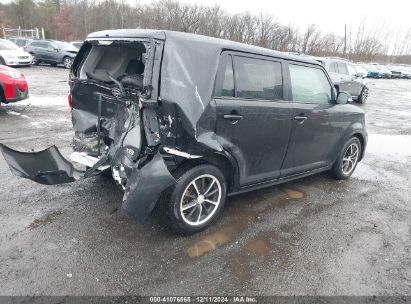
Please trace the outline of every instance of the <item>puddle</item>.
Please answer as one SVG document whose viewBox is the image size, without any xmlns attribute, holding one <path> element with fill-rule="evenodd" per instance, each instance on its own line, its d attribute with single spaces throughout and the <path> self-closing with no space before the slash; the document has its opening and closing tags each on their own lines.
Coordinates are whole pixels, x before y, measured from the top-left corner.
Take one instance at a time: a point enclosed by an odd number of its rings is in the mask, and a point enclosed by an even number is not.
<svg viewBox="0 0 411 304">
<path fill-rule="evenodd" d="M 286 194 L 292 199 L 300 199 L 304 197 L 304 193 L 297 190 L 296 190 L 289 188 L 284 187 L 283 189 Z"/>
<path fill-rule="evenodd" d="M 16 116 L 20 116 L 24 118 L 30 118 L 26 115 L 22 114 L 18 112 L 16 112 L 12 110 L 7 110 L 6 113 L 10 115 Z"/>
<path fill-rule="evenodd" d="M 188 248 L 186 252 L 189 257 L 194 258 L 200 257 L 208 252 L 213 251 L 226 244 L 234 241 L 235 238 L 242 232 L 247 229 L 248 225 L 260 220 L 262 215 L 268 210 L 280 206 L 286 206 L 290 201 L 279 195 L 275 198 L 266 201 L 252 207 L 258 210 L 250 210 L 250 207 L 242 210 L 245 206 L 240 206 L 231 211 L 236 214 L 234 221 L 223 226 L 223 228 L 211 234 L 207 235 Z M 256 240 L 249 243 L 245 249 L 254 255 L 268 255 L 269 249 L 266 242 L 262 240 Z M 288 188 L 284 188 L 285 193 L 292 199 L 299 199 L 304 197 L 304 193 Z"/>
<path fill-rule="evenodd" d="M 245 246 L 246 251 L 252 255 L 259 256 L 267 256 L 270 250 L 268 246 L 267 242 L 261 239 L 255 239 L 257 240 L 252 240 L 248 242 Z"/>
<path fill-rule="evenodd" d="M 63 213 L 61 210 L 57 210 L 44 216 L 44 217 L 36 219 L 27 227 L 32 230 L 51 223 L 59 216 Z"/>
<path fill-rule="evenodd" d="M 207 236 L 203 239 L 197 242 L 192 246 L 188 248 L 187 252 L 188 256 L 192 258 L 196 258 L 201 256 L 208 252 L 212 251 L 223 245 L 224 245 L 233 240 L 234 236 L 240 228 L 240 224 L 235 224 L 228 227 L 222 229 L 214 233 Z"/>
</svg>

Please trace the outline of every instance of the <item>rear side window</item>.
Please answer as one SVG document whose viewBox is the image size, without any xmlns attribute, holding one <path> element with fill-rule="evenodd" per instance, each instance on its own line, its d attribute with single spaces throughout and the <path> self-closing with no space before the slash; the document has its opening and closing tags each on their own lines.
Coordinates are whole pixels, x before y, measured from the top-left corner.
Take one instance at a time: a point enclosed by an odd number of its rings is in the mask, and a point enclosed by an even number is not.
<svg viewBox="0 0 411 304">
<path fill-rule="evenodd" d="M 322 70 L 318 68 L 289 64 L 289 68 L 291 84 L 292 91 L 293 101 L 300 103 L 313 103 L 326 104 L 331 101 L 331 87 L 325 74 Z"/>
<path fill-rule="evenodd" d="M 30 46 L 35 47 L 39 47 L 40 42 L 32 42 L 30 45 Z"/>
<path fill-rule="evenodd" d="M 42 48 L 48 48 L 48 43 L 46 42 L 32 42 L 30 45 L 30 46 Z"/>
<path fill-rule="evenodd" d="M 253 99 L 276 100 L 282 99 L 283 95 L 283 84 L 281 68 L 281 63 L 267 60 L 266 60 L 235 56 L 234 58 L 236 89 L 236 97 L 246 99 Z"/>
</svg>

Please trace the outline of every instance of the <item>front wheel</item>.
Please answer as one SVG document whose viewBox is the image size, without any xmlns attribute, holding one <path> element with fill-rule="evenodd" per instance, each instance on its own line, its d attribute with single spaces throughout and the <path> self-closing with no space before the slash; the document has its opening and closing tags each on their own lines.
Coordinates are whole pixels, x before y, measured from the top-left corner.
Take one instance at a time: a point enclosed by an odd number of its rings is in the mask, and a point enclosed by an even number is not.
<svg viewBox="0 0 411 304">
<path fill-rule="evenodd" d="M 368 98 L 369 90 L 368 88 L 364 87 L 361 92 L 360 96 L 358 98 L 357 102 L 362 104 L 366 102 Z"/>
<path fill-rule="evenodd" d="M 63 60 L 63 63 L 64 67 L 68 69 L 71 68 L 72 62 L 73 64 L 73 59 L 69 57 L 65 57 Z"/>
<path fill-rule="evenodd" d="M 37 64 L 38 66 L 40 62 L 38 58 L 34 55 L 32 55 L 33 57 L 32 64 L 37 66 Z"/>
<path fill-rule="evenodd" d="M 331 170 L 332 175 L 337 179 L 348 179 L 353 173 L 359 161 L 362 150 L 361 143 L 357 137 L 352 137 L 344 146 L 337 160 L 333 166 Z"/>
<path fill-rule="evenodd" d="M 217 167 L 207 164 L 203 164 L 194 167 L 183 173 L 177 180 L 177 184 L 172 191 L 171 196 L 165 196 L 164 208 L 165 214 L 165 219 L 169 227 L 176 232 L 181 234 L 188 235 L 202 231 L 211 225 L 218 217 L 221 213 L 223 209 L 226 197 L 226 182 L 222 173 Z"/>
</svg>

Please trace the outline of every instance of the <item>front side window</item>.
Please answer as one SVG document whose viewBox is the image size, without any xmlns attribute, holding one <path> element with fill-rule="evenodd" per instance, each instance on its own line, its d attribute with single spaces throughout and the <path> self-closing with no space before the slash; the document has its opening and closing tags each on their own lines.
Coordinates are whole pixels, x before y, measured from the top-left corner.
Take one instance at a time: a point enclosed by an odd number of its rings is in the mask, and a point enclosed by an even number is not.
<svg viewBox="0 0 411 304">
<path fill-rule="evenodd" d="M 230 97 L 234 97 L 234 74 L 233 70 L 232 57 L 228 55 L 227 59 L 224 73 L 222 87 L 220 96 Z"/>
<path fill-rule="evenodd" d="M 303 66 L 299 65 L 289 64 L 289 68 L 291 84 L 292 89 L 293 101 L 301 103 L 313 103 L 326 104 L 331 101 L 331 87 L 325 74 L 321 69 L 312 67 Z"/>
<path fill-rule="evenodd" d="M 356 76 L 357 73 L 354 67 L 355 66 L 353 66 L 350 64 L 348 64 L 347 67 L 348 67 L 348 71 L 350 76 Z"/>
<path fill-rule="evenodd" d="M 343 74 L 348 75 L 348 71 L 346 63 L 342 62 L 338 62 L 338 69 L 340 74 Z"/>
<path fill-rule="evenodd" d="M 330 66 L 329 71 L 334 73 L 338 73 L 338 69 L 337 64 L 336 62 L 332 62 L 331 64 L 330 62 Z"/>
<path fill-rule="evenodd" d="M 280 100 L 283 96 L 283 84 L 281 68 L 281 63 L 267 60 L 242 57 L 236 56 L 234 60 L 235 66 L 236 97 L 246 99 Z"/>
</svg>

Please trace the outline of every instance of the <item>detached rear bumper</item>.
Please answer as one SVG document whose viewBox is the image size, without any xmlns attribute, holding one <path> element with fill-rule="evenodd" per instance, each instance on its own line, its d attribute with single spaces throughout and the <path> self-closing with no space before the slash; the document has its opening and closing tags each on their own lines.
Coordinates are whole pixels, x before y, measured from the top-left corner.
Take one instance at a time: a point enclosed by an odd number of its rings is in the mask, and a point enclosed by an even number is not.
<svg viewBox="0 0 411 304">
<path fill-rule="evenodd" d="M 38 152 L 33 152 L 29 153 L 17 151 L 1 144 L 0 145 L 3 155 L 11 170 L 15 175 L 32 180 L 39 183 L 48 185 L 70 183 L 83 177 L 83 172 L 75 169 L 71 163 L 64 158 L 55 146 L 49 148 Z"/>
<path fill-rule="evenodd" d="M 99 159 L 91 157 L 83 153 L 73 153 L 72 160 L 81 164 L 92 167 L 86 171 L 81 171 L 74 168 L 73 164 L 64 158 L 56 147 L 52 146 L 47 149 L 37 152 L 19 152 L 1 144 L 0 145 L 3 155 L 11 170 L 15 175 L 32 180 L 38 183 L 49 185 L 69 183 L 78 180 L 93 176 L 110 167 L 110 158 L 107 156 L 103 156 Z M 158 151 L 150 160 L 139 168 L 138 161 L 132 169 L 126 187 L 122 207 L 131 217 L 141 222 L 145 220 L 154 208 L 161 194 L 168 188 L 176 184 L 176 181 L 169 171 L 161 154 Z"/>
</svg>

